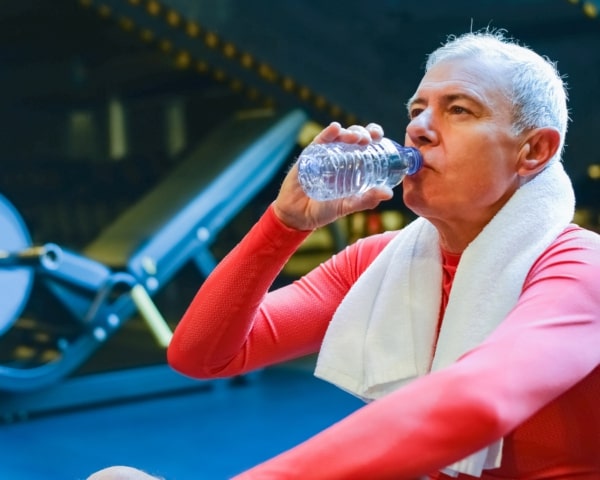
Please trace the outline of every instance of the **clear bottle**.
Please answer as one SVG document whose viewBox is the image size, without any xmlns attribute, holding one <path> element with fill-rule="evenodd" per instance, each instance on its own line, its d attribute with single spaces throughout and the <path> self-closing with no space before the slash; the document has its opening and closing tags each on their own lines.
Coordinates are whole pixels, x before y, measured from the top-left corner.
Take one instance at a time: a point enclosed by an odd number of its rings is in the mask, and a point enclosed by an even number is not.
<svg viewBox="0 0 600 480">
<path fill-rule="evenodd" d="M 394 187 L 401 183 L 405 176 L 416 173 L 422 167 L 422 156 L 416 148 L 402 146 L 390 139 L 384 138 L 379 142 L 363 146 L 338 142 L 321 144 L 311 144 L 301 152 L 298 162 L 298 179 L 307 196 L 319 201 L 335 199 L 361 194 L 371 188 L 384 185 Z"/>
</svg>

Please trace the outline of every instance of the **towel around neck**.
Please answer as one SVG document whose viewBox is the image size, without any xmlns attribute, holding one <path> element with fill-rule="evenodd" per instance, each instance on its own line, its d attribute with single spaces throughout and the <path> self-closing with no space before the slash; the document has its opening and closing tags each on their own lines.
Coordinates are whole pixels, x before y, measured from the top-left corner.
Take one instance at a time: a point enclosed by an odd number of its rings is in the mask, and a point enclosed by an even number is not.
<svg viewBox="0 0 600 480">
<path fill-rule="evenodd" d="M 575 202 L 572 185 L 561 164 L 555 162 L 519 189 L 463 252 L 457 269 L 437 340 L 437 327 L 441 297 L 442 267 L 438 233 L 433 225 L 424 218 L 419 218 L 403 229 L 383 250 L 352 287 L 338 308 L 327 330 L 316 365 L 315 375 L 367 401 L 376 400 L 416 378 L 454 363 L 462 355 L 482 342 L 505 317 L 518 301 L 525 278 L 533 263 L 572 220 Z M 502 439 L 496 443 L 448 467 L 444 472 L 453 475 L 460 473 L 480 476 L 483 469 L 500 466 Z"/>
</svg>

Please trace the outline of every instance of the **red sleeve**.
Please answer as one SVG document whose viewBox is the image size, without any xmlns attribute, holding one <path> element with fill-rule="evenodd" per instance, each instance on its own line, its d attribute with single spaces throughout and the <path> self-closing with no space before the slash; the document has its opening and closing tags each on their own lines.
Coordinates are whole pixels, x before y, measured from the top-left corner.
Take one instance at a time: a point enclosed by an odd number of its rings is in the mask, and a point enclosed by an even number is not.
<svg viewBox="0 0 600 480">
<path fill-rule="evenodd" d="M 268 293 L 269 289 L 287 261 L 309 234 L 286 227 L 279 221 L 270 207 L 263 216 L 244 238 L 219 264 L 202 285 L 176 328 L 167 353 L 169 364 L 180 373 L 197 378 L 226 377 L 244 373 L 268 365 L 317 352 L 333 313 L 355 280 L 394 234 L 378 235 L 359 241 L 294 283 Z"/>
<path fill-rule="evenodd" d="M 598 340 L 600 336 L 600 243 L 598 236 L 575 229 L 566 232 L 540 257 L 528 275 L 519 302 L 498 329 L 480 346 L 466 354 L 450 367 L 428 375 L 360 409 L 341 421 L 294 448 L 239 475 L 236 479 L 347 479 L 411 479 L 440 469 L 519 429 L 523 422 L 535 418 L 543 407 L 559 404 L 549 415 L 576 417 L 579 436 L 596 446 L 600 424 L 600 415 L 590 415 L 590 410 L 574 412 L 569 390 L 577 383 L 595 382 L 589 399 L 600 398 L 600 350 Z M 596 449 L 596 454 L 583 459 L 579 452 L 571 452 L 575 471 L 593 472 L 588 478 L 598 478 L 600 462 Z M 543 439 L 548 432 L 540 429 L 536 440 Z M 531 442 L 527 445 L 513 444 L 515 448 L 531 448 Z M 573 478 L 563 469 L 561 478 Z M 529 458 L 518 451 L 514 455 L 518 458 Z M 553 462 L 545 451 L 546 464 Z M 525 478 L 525 476 L 505 476 L 501 478 Z"/>
</svg>

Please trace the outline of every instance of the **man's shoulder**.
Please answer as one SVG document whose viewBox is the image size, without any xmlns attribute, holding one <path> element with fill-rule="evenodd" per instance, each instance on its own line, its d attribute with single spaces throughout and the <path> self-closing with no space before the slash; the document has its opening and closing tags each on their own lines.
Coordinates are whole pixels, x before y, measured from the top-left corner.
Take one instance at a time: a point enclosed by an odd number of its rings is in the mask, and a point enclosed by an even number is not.
<svg viewBox="0 0 600 480">
<path fill-rule="evenodd" d="M 592 247 L 600 248 L 600 233 L 580 226 L 576 224 L 569 224 L 557 238 L 554 243 L 567 242 L 581 242 L 588 244 Z"/>
<path fill-rule="evenodd" d="M 596 266 L 600 269 L 600 235 L 599 233 L 572 223 L 563 230 L 563 231 L 545 251 L 541 258 L 560 260 L 561 259 L 568 261 L 570 259 L 585 259 L 585 263 Z"/>
</svg>

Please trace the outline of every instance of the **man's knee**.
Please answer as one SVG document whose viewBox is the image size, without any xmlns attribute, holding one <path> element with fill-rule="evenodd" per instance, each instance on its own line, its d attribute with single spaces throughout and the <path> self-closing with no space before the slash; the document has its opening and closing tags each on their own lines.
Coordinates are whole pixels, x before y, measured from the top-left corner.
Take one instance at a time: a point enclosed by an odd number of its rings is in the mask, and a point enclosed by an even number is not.
<svg viewBox="0 0 600 480">
<path fill-rule="evenodd" d="M 112 466 L 95 472 L 86 479 L 89 480 L 161 480 L 160 477 L 155 477 L 135 468 L 124 466 Z"/>
</svg>

